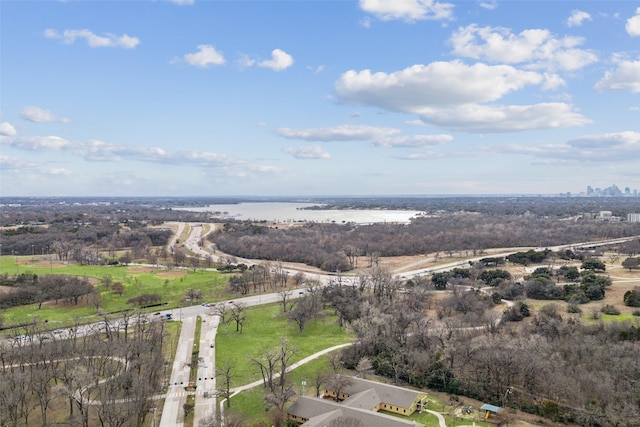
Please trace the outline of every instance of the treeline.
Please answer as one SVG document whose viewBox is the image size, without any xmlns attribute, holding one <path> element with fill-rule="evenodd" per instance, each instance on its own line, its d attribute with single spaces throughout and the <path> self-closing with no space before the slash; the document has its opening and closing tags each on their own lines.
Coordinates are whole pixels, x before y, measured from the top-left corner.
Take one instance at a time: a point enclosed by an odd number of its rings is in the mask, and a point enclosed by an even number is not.
<svg viewBox="0 0 640 427">
<path fill-rule="evenodd" d="M 0 309 L 5 309 L 18 306 L 37 303 L 39 309 L 45 301 L 53 300 L 56 304 L 60 301 L 68 305 L 78 305 L 82 297 L 87 298 L 96 292 L 95 287 L 84 277 L 60 275 L 50 275 L 40 276 L 33 274 L 10 275 L 5 273 L 0 278 L 0 285 L 12 287 L 11 289 L 0 294 Z"/>
<path fill-rule="evenodd" d="M 113 224 L 92 223 L 70 226 L 54 223 L 47 226 L 25 227 L 3 230 L 2 235 L 2 255 L 34 255 L 53 254 L 57 260 L 66 261 L 73 261 L 83 264 L 103 264 L 108 261 L 107 257 L 100 254 L 106 251 L 111 254 L 123 249 L 129 248 L 136 253 L 144 254 L 153 246 L 161 246 L 167 243 L 172 234 L 171 230 L 147 227 L 142 227 L 134 229 L 122 228 Z"/>
<path fill-rule="evenodd" d="M 640 235 L 640 223 L 611 223 L 600 221 L 584 221 L 570 222 L 545 218 L 528 218 L 516 216 L 482 215 L 448 215 L 435 217 L 424 217 L 414 220 L 409 224 L 377 224 L 357 226 L 353 224 L 338 225 L 334 224 L 307 223 L 291 228 L 274 228 L 246 223 L 226 223 L 223 229 L 209 236 L 221 251 L 240 257 L 303 263 L 321 268 L 327 271 L 346 271 L 354 268 L 356 256 L 384 257 L 438 253 L 444 256 L 461 251 L 477 254 L 488 248 L 530 246 L 548 246 Z M 640 240 L 628 246 L 636 252 L 640 246 Z"/>
<path fill-rule="evenodd" d="M 595 213 L 603 210 L 612 211 L 613 215 L 625 217 L 627 213 L 640 212 L 640 197 L 597 198 L 575 197 L 576 198 L 558 197 L 500 196 L 490 197 L 397 197 L 389 196 L 387 197 L 351 197 L 319 198 L 312 201 L 320 204 L 312 209 L 399 209 L 423 211 L 428 214 L 464 212 L 471 212 L 490 215 L 519 215 L 530 214 L 536 216 L 562 217 L 579 215 L 590 212 Z"/>
</svg>

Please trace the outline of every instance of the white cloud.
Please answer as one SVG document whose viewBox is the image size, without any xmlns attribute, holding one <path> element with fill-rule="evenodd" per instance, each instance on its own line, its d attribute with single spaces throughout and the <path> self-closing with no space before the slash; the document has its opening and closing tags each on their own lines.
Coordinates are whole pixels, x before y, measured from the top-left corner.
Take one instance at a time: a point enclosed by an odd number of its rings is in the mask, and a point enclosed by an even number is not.
<svg viewBox="0 0 640 427">
<path fill-rule="evenodd" d="M 460 28 L 450 37 L 450 42 L 453 46 L 453 54 L 464 57 L 496 63 L 517 64 L 524 64 L 528 68 L 535 69 L 554 70 L 558 69 L 568 71 L 577 70 L 598 60 L 597 56 L 592 51 L 576 48 L 584 43 L 584 39 L 579 37 L 568 37 L 558 38 L 552 35 L 548 30 L 540 29 L 533 29 L 525 30 L 517 34 L 513 34 L 510 29 L 499 27 L 479 27 L 475 24 Z"/>
<path fill-rule="evenodd" d="M 626 30 L 629 35 L 634 37 L 636 36 L 640 36 L 640 8 L 639 6 L 636 10 L 636 14 L 632 17 L 627 20 L 626 26 Z"/>
<path fill-rule="evenodd" d="M 21 113 L 21 117 L 27 120 L 34 122 L 63 122 L 67 123 L 71 121 L 66 118 L 61 118 L 57 117 L 54 113 L 48 110 L 35 106 L 25 106 Z"/>
<path fill-rule="evenodd" d="M 399 134 L 401 131 L 395 128 L 388 128 L 360 125 L 343 125 L 339 126 L 326 128 L 312 128 L 300 129 L 282 128 L 276 129 L 276 133 L 284 138 L 305 140 L 310 141 L 321 141 L 325 142 L 332 141 L 353 141 L 358 140 L 363 141 L 369 141 L 376 140 L 393 135 Z"/>
<path fill-rule="evenodd" d="M 640 61 L 633 61 L 623 60 L 618 63 L 618 66 L 616 70 L 606 72 L 604 77 L 595 84 L 595 90 L 602 91 L 625 90 L 634 93 L 640 93 Z"/>
<path fill-rule="evenodd" d="M 44 168 L 40 170 L 43 174 L 55 176 L 71 176 L 72 172 L 68 169 L 64 168 Z"/>
<path fill-rule="evenodd" d="M 401 155 L 396 155 L 392 157 L 403 160 L 426 160 L 439 159 L 445 157 L 444 153 L 424 152 L 422 153 L 413 153 Z"/>
<path fill-rule="evenodd" d="M 5 137 L 1 139 L 2 144 L 25 150 L 33 151 L 42 150 L 58 150 L 71 148 L 73 145 L 69 140 L 55 136 L 37 136 L 33 137 Z"/>
<path fill-rule="evenodd" d="M 406 112 L 416 112 L 427 106 L 437 106 L 441 107 L 469 103 L 494 101 L 509 93 L 529 85 L 542 83 L 545 79 L 542 75 L 529 71 L 523 71 L 507 65 L 492 66 L 480 63 L 467 65 L 458 60 L 449 62 L 435 62 L 428 65 L 414 65 L 403 70 L 391 73 L 351 70 L 342 74 L 334 86 L 338 95 L 344 102 L 355 104 L 374 105 L 388 110 Z"/>
<path fill-rule="evenodd" d="M 532 105 L 489 105 L 508 94 L 530 85 L 539 85 L 544 89 L 561 86 L 564 82 L 556 76 L 520 70 L 508 65 L 498 65 L 492 66 L 480 63 L 467 65 L 459 61 L 435 62 L 428 65 L 416 65 L 394 73 L 372 73 L 368 70 L 358 72 L 353 70 L 344 73 L 335 84 L 336 93 L 344 103 L 375 106 L 390 111 L 416 114 L 425 122 L 453 129 L 477 132 L 498 132 L 582 125 L 590 121 L 572 109 L 570 105 L 561 103 L 544 103 Z"/>
<path fill-rule="evenodd" d="M 258 66 L 271 69 L 275 71 L 281 71 L 286 69 L 293 65 L 294 61 L 291 55 L 280 49 L 274 49 L 272 52 L 272 58 L 269 60 L 265 60 L 258 63 Z"/>
<path fill-rule="evenodd" d="M 48 29 L 44 31 L 45 38 L 60 39 L 65 43 L 72 44 L 78 39 L 83 39 L 87 42 L 88 46 L 93 48 L 106 47 L 116 47 L 128 49 L 135 48 L 140 42 L 139 38 L 129 36 L 126 34 L 119 36 L 109 33 L 102 36 L 96 35 L 92 31 L 87 29 L 75 30 L 65 30 L 61 33 L 53 29 Z"/>
<path fill-rule="evenodd" d="M 418 147 L 438 145 L 453 140 L 452 136 L 444 134 L 432 135 L 400 135 L 401 130 L 396 128 L 390 128 L 361 125 L 342 125 L 340 126 L 325 128 L 311 128 L 301 129 L 281 128 L 276 130 L 277 135 L 290 139 L 297 139 L 311 141 L 333 142 L 334 141 L 368 141 L 379 147 Z"/>
<path fill-rule="evenodd" d="M 321 146 L 317 145 L 310 145 L 312 146 L 296 147 L 286 147 L 284 150 L 285 153 L 291 154 L 294 158 L 301 159 L 328 159 L 331 157 L 329 153 L 324 150 Z"/>
<path fill-rule="evenodd" d="M 195 0 L 165 0 L 167 1 L 181 6 L 188 5 L 193 5 L 195 2 Z"/>
<path fill-rule="evenodd" d="M 490 10 L 494 10 L 497 8 L 498 4 L 497 5 L 497 0 L 492 0 L 490 1 L 483 1 L 479 2 L 479 6 L 485 9 Z"/>
<path fill-rule="evenodd" d="M 169 152 L 162 148 L 156 147 L 133 146 L 119 145 L 97 140 L 91 140 L 87 142 L 72 142 L 56 136 L 36 137 L 17 137 L 3 136 L 0 140 L 2 144 L 21 149 L 31 151 L 48 150 L 69 152 L 82 158 L 87 161 L 113 162 L 124 160 L 139 161 L 164 164 L 193 165 L 202 167 L 227 165 L 241 163 L 226 155 L 208 152 L 192 151 L 185 151 Z"/>
<path fill-rule="evenodd" d="M 240 68 L 246 68 L 254 66 L 256 62 L 257 61 L 249 56 L 249 55 L 241 53 L 236 61 L 236 65 L 237 63 Z"/>
<path fill-rule="evenodd" d="M 397 20 L 402 20 L 406 22 L 413 22 L 423 20 L 447 20 L 452 19 L 454 6 L 452 3 L 441 2 L 434 0 L 359 0 L 360 9 L 371 14 L 384 21 Z"/>
<path fill-rule="evenodd" d="M 571 140 L 564 144 L 549 144 L 536 146 L 510 145 L 500 147 L 504 152 L 536 156 L 546 158 L 553 158 L 566 161 L 597 162 L 622 162 L 627 161 L 636 162 L 640 160 L 640 132 L 634 131 L 587 135 Z"/>
<path fill-rule="evenodd" d="M 0 123 L 0 135 L 9 136 L 16 136 L 17 134 L 15 127 L 8 122 L 5 121 Z"/>
<path fill-rule="evenodd" d="M 570 105 L 563 103 L 541 103 L 532 105 L 518 105 L 494 106 L 474 104 L 469 104 L 448 108 L 424 108 L 420 114 L 421 119 L 428 123 L 456 130 L 475 132 L 499 132 L 522 131 L 535 129 L 580 126 L 590 123 L 591 121 L 573 110 Z"/>
<path fill-rule="evenodd" d="M 316 67 L 307 66 L 309 67 L 306 68 L 311 71 L 314 74 L 318 74 L 324 71 L 325 67 L 324 65 L 320 65 Z"/>
<path fill-rule="evenodd" d="M 579 10 L 573 10 L 570 16 L 567 20 L 566 25 L 569 27 L 574 27 L 581 26 L 584 21 L 590 21 L 593 19 L 589 13 Z"/>
<path fill-rule="evenodd" d="M 214 46 L 207 44 L 202 44 L 197 46 L 198 52 L 185 54 L 182 59 L 187 64 L 203 68 L 213 65 L 220 65 L 226 62 L 223 54 L 217 51 Z M 172 63 L 181 62 L 178 60 L 173 60 Z"/>
<path fill-rule="evenodd" d="M 32 168 L 38 166 L 32 162 L 28 162 L 18 158 L 14 157 L 9 157 L 0 155 L 0 171 L 12 171 L 16 170 L 18 171 L 22 171 L 28 168 Z"/>
<path fill-rule="evenodd" d="M 410 148 L 439 145 L 453 140 L 453 136 L 446 134 L 438 134 L 434 135 L 423 135 L 401 136 L 381 138 L 381 139 L 374 141 L 374 145 L 382 147 L 399 147 Z"/>
<path fill-rule="evenodd" d="M 274 166 L 266 165 L 260 165 L 256 166 L 253 166 L 249 169 L 252 171 L 261 173 L 266 174 L 278 174 L 282 173 L 282 169 L 278 167 Z"/>
</svg>

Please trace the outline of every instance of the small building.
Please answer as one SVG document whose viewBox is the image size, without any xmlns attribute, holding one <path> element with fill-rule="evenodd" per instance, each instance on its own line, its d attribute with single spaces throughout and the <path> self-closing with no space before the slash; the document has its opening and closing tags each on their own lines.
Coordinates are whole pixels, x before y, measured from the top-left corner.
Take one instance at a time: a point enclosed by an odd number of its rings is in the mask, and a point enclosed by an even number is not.
<svg viewBox="0 0 640 427">
<path fill-rule="evenodd" d="M 500 407 L 489 404 L 483 404 L 480 408 L 481 411 L 485 411 L 484 419 L 488 419 L 492 416 L 494 416 L 502 412 L 502 408 Z"/>
<path fill-rule="evenodd" d="M 405 388 L 352 377 L 341 376 L 347 381 L 335 381 L 342 384 L 339 390 L 334 390 L 329 386 L 324 391 L 324 398 L 314 398 L 303 396 L 297 399 L 287 411 L 289 419 L 300 423 L 305 427 L 324 426 L 326 422 L 353 419 L 368 427 L 398 427 L 419 426 L 419 424 L 379 412 L 389 412 L 407 416 L 426 408 L 428 401 L 425 393 Z"/>
</svg>

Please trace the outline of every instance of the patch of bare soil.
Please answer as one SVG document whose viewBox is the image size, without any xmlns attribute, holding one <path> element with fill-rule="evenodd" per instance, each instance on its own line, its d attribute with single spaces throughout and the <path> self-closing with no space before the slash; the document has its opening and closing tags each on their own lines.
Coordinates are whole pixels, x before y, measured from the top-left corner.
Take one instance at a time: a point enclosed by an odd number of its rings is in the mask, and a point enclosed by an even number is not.
<svg viewBox="0 0 640 427">
<path fill-rule="evenodd" d="M 10 286 L 0 286 L 0 294 L 5 294 L 10 293 L 16 291 L 16 290 L 14 287 Z"/>
</svg>

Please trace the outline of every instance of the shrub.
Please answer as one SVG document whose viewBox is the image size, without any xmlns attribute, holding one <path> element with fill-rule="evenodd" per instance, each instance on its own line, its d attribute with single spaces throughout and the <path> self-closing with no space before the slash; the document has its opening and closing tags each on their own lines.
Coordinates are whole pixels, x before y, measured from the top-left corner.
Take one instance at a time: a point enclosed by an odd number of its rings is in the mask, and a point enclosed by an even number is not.
<svg viewBox="0 0 640 427">
<path fill-rule="evenodd" d="M 601 312 L 605 314 L 612 315 L 618 315 L 620 314 L 620 310 L 616 307 L 612 305 L 608 304 L 601 308 Z"/>
<path fill-rule="evenodd" d="M 567 312 L 573 314 L 580 314 L 582 313 L 582 309 L 576 304 L 572 304 L 570 303 L 567 307 Z"/>
</svg>

